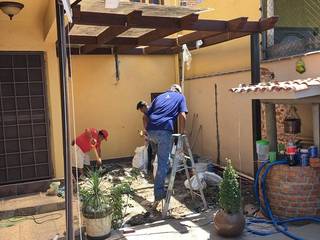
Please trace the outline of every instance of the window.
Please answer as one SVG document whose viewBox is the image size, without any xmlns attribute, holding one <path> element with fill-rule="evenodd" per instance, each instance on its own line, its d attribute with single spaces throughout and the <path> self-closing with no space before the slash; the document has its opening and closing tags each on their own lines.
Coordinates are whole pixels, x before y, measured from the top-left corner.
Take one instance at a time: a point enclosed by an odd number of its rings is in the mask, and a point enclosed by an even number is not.
<svg viewBox="0 0 320 240">
<path fill-rule="evenodd" d="M 263 4 L 262 9 L 263 13 L 263 17 L 268 17 L 274 15 L 279 16 L 279 20 L 274 29 L 264 34 L 263 42 L 264 48 L 264 57 L 268 59 L 300 54 L 313 51 L 320 50 L 320 0 L 262 0 Z"/>
</svg>

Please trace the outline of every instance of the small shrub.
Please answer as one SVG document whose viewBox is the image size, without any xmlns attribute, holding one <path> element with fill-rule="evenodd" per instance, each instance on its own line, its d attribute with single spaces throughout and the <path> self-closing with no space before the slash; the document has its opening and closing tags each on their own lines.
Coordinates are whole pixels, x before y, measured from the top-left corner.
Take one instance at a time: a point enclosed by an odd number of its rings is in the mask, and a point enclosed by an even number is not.
<svg viewBox="0 0 320 240">
<path fill-rule="evenodd" d="M 238 176 L 236 172 L 232 166 L 231 161 L 230 159 L 227 159 L 227 164 L 226 168 L 223 173 L 223 179 L 219 186 L 219 202 L 220 206 L 226 213 L 231 214 L 235 214 L 240 212 L 241 200 L 240 188 L 238 180 Z"/>
</svg>

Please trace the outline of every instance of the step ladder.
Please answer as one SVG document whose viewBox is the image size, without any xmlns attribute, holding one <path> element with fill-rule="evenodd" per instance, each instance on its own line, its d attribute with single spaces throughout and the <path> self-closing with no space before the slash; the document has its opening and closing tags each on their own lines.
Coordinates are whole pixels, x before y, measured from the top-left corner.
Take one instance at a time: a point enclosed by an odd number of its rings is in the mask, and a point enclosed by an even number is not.
<svg viewBox="0 0 320 240">
<path fill-rule="evenodd" d="M 190 188 L 190 193 L 193 200 L 195 196 L 200 196 L 202 200 L 205 209 L 207 209 L 207 203 L 205 199 L 201 182 L 195 167 L 194 161 L 192 153 L 188 139 L 186 135 L 177 134 L 173 134 L 171 142 L 171 154 L 170 154 L 172 161 L 172 166 L 167 193 L 163 207 L 162 212 L 162 218 L 166 218 L 168 214 L 169 206 L 171 197 L 173 194 L 173 190 L 176 173 L 181 171 L 185 171 L 186 176 L 188 180 Z M 199 193 L 192 189 L 189 171 L 191 168 L 194 174 L 199 186 L 200 186 Z M 188 167 L 187 162 L 189 159 L 192 165 Z M 188 150 L 186 156 L 184 149 Z"/>
</svg>

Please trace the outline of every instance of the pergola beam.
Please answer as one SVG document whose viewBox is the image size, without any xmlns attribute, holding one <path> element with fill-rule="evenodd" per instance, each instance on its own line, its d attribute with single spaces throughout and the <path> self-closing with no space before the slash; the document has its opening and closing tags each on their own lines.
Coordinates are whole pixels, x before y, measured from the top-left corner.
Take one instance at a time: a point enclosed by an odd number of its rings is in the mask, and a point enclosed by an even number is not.
<svg viewBox="0 0 320 240">
<path fill-rule="evenodd" d="M 128 30 L 129 29 L 128 27 L 120 26 L 112 26 L 110 27 L 109 27 L 101 33 L 96 37 L 96 44 L 88 44 L 84 46 L 83 47 L 83 52 L 86 53 L 93 51 L 101 45 L 105 44 L 114 39 L 120 34 Z"/>
<path fill-rule="evenodd" d="M 142 16 L 142 11 L 138 10 L 135 10 L 128 14 L 103 13 L 99 12 L 88 12 L 80 10 L 80 6 L 73 7 L 73 13 L 75 17 L 73 19 L 75 24 L 87 25 L 104 26 L 126 26 L 130 27 L 151 28 L 173 28 L 178 29 L 182 27 L 181 20 L 180 18 L 169 17 L 147 16 Z M 195 14 L 191 14 L 196 16 L 193 17 L 195 18 L 198 16 Z"/>
<path fill-rule="evenodd" d="M 227 21 L 221 20 L 198 20 L 198 14 L 193 13 L 182 17 L 168 17 L 144 15 L 141 10 L 134 10 L 128 14 L 114 13 L 100 11 L 95 9 L 96 6 L 82 10 L 80 5 L 73 6 L 73 16 L 74 24 L 93 26 L 100 26 L 109 27 L 97 36 L 74 35 L 70 35 L 70 43 L 84 45 L 79 48 L 75 48 L 74 53 L 89 54 L 112 54 L 115 48 L 119 54 L 173 54 L 181 52 L 181 45 L 186 44 L 191 51 L 197 48 L 196 44 L 199 39 L 203 41 L 201 48 L 261 32 L 273 28 L 279 17 L 273 17 L 256 21 L 248 21 L 248 17 L 241 17 Z M 118 36 L 131 28 L 147 28 L 152 30 L 138 37 L 120 37 Z M 177 38 L 165 38 L 168 36 L 184 30 L 192 30 L 193 32 Z"/>
<path fill-rule="evenodd" d="M 199 47 L 201 48 L 221 43 L 227 41 L 232 40 L 246 36 L 251 33 L 246 33 L 242 32 L 234 33 L 224 32 L 226 33 L 221 33 L 205 39 L 203 39 L 203 44 Z M 175 53 L 175 54 L 181 51 L 181 47 L 177 46 L 172 48 L 167 48 L 163 47 L 162 49 L 158 49 L 157 51 L 154 49 L 148 49 L 150 48 L 145 49 L 145 52 L 150 54 L 153 53 L 153 54 L 158 53 L 170 53 L 168 52 Z M 196 45 L 196 41 L 187 44 L 189 50 L 193 50 L 197 48 Z"/>
<path fill-rule="evenodd" d="M 171 29 L 177 32 L 182 30 L 205 31 L 217 31 L 224 32 L 228 27 L 228 23 L 231 21 L 217 20 L 198 20 L 198 14 L 191 14 L 181 18 L 153 16 L 144 16 L 140 10 L 135 10 L 128 14 L 121 14 L 109 13 L 95 12 L 81 11 L 78 5 L 73 8 L 74 20 L 74 24 L 102 26 L 123 26 L 139 28 Z M 260 31 L 259 22 L 247 22 L 247 18 L 238 18 L 230 25 L 229 30 L 231 32 L 235 31 L 252 32 Z M 276 19 L 264 21 L 262 23 L 266 26 Z M 238 29 L 237 25 L 244 25 L 243 28 Z"/>
<path fill-rule="evenodd" d="M 109 41 L 105 45 L 110 45 L 114 46 L 116 45 L 118 46 L 127 45 L 144 46 L 144 44 L 140 43 L 137 38 L 125 37 L 117 37 Z M 97 44 L 97 38 L 93 36 L 87 36 L 79 35 L 77 36 L 70 36 L 71 43 L 74 44 L 90 44 L 98 48 L 102 46 L 103 46 L 103 44 Z M 164 47 L 172 47 L 176 46 L 176 41 L 175 39 L 163 38 L 164 39 L 159 39 L 152 42 L 148 44 L 145 44 L 145 46 Z"/>
<path fill-rule="evenodd" d="M 117 48 L 117 53 L 123 55 L 141 55 L 145 54 L 143 48 L 131 48 L 131 46 L 127 48 L 126 47 L 126 46 L 121 47 L 123 48 Z M 115 52 L 114 48 L 98 48 L 86 54 L 87 55 L 113 55 Z M 81 48 L 71 48 L 71 54 L 74 55 L 83 55 L 82 51 L 81 53 Z"/>
<path fill-rule="evenodd" d="M 201 32 L 199 39 L 197 39 L 197 32 L 191 33 L 181 37 L 178 40 L 179 45 L 188 44 L 189 51 L 196 49 L 196 41 L 201 39 L 203 41 L 203 45 L 201 45 L 201 48 L 209 46 L 236 39 L 246 36 L 250 35 L 250 32 L 243 32 L 242 33 L 243 29 L 248 29 L 253 30 L 258 28 L 260 31 L 268 29 L 272 26 L 278 21 L 278 17 L 270 17 L 272 18 L 262 19 L 258 22 L 246 22 L 246 20 L 241 18 L 237 19 L 231 20 L 228 28 L 237 29 L 238 26 L 238 32 L 231 32 L 217 33 L 213 33 L 210 38 L 210 32 Z M 170 52 L 177 53 L 182 49 L 178 46 L 173 48 L 168 49 L 164 48 L 160 49 L 145 49 L 145 52 L 150 53 L 148 54 L 155 53 L 161 53 Z"/>
<path fill-rule="evenodd" d="M 177 29 L 171 29 L 173 28 L 165 29 L 156 29 L 148 33 L 143 35 L 144 36 L 139 37 L 138 41 L 140 45 L 145 45 L 149 43 L 158 39 L 163 38 L 178 32 L 181 31 L 187 27 L 193 25 L 197 20 L 198 22 L 198 15 L 194 14 L 190 14 L 181 18 L 180 21 L 181 28 Z"/>
<path fill-rule="evenodd" d="M 224 31 L 197 31 L 183 36 L 178 38 L 178 41 L 177 41 L 179 45 L 186 44 L 194 41 L 201 40 L 220 34 L 227 31 L 235 31 L 240 29 L 244 27 L 247 22 L 247 17 L 241 17 L 239 18 L 238 18 L 228 21 L 225 26 Z"/>
<path fill-rule="evenodd" d="M 267 30 L 271 28 L 273 28 L 273 27 L 277 22 L 279 18 L 278 16 L 273 16 L 273 17 L 262 19 L 259 20 L 259 24 L 260 32 L 266 31 Z"/>
<path fill-rule="evenodd" d="M 70 35 L 70 40 L 71 44 L 97 44 L 97 38 L 95 36 L 81 35 Z"/>
</svg>

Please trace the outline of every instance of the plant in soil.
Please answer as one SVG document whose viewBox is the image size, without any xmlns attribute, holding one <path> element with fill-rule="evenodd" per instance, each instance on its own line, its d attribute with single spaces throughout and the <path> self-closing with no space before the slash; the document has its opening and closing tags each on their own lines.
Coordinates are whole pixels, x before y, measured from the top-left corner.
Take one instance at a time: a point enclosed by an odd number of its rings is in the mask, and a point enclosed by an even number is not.
<svg viewBox="0 0 320 240">
<path fill-rule="evenodd" d="M 228 159 L 226 168 L 223 173 L 223 179 L 220 184 L 219 187 L 219 204 L 220 206 L 226 213 L 231 214 L 239 213 L 241 206 L 241 197 L 240 188 L 238 180 L 238 176 L 236 172 L 232 166 L 231 161 L 232 160 Z"/>
<path fill-rule="evenodd" d="M 236 237 L 240 235 L 243 231 L 245 224 L 245 219 L 241 211 L 241 195 L 240 186 L 238 180 L 238 176 L 231 163 L 231 160 L 227 159 L 227 165 L 223 173 L 223 178 L 219 186 L 219 204 L 221 209 L 216 212 L 214 216 L 214 222 L 213 226 L 216 232 L 220 235 L 224 237 Z"/>
<path fill-rule="evenodd" d="M 117 228 L 121 225 L 123 218 L 123 212 L 125 203 L 124 198 L 125 194 L 128 197 L 133 194 L 133 190 L 131 187 L 131 178 L 123 181 L 119 183 L 113 183 L 106 180 L 107 178 L 102 176 L 102 172 L 100 170 L 97 170 L 89 172 L 88 177 L 84 184 L 80 186 L 80 197 L 82 205 L 82 212 L 85 217 L 94 218 L 99 218 L 104 217 L 108 215 L 112 215 L 112 224 L 113 228 Z"/>
</svg>

